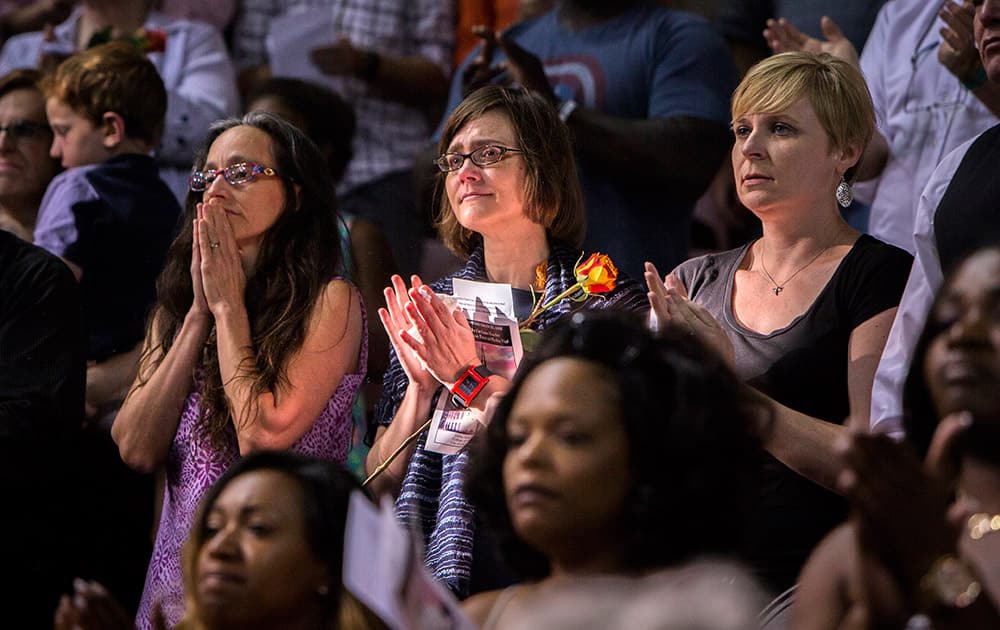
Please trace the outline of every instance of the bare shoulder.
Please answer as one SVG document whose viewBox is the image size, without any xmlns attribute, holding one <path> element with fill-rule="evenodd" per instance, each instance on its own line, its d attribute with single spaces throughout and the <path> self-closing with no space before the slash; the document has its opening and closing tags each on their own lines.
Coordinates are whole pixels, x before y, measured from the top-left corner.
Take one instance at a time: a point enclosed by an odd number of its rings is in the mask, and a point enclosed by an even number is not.
<svg viewBox="0 0 1000 630">
<path fill-rule="evenodd" d="M 478 627 L 482 626 L 489 616 L 490 613 L 496 604 L 503 590 L 495 590 L 476 594 L 468 598 L 462 602 L 462 607 L 464 612 L 474 624 Z"/>
<path fill-rule="evenodd" d="M 352 347 L 360 343 L 363 326 L 361 299 L 355 287 L 351 282 L 341 279 L 333 279 L 325 286 L 315 303 L 311 317 L 309 337 L 314 341 L 308 346 L 314 349 L 329 349 L 347 339 Z"/>
<path fill-rule="evenodd" d="M 360 297 L 355 285 L 347 280 L 338 278 L 332 280 L 325 286 L 316 303 L 316 310 L 321 317 L 330 320 L 359 319 L 361 311 Z"/>
</svg>

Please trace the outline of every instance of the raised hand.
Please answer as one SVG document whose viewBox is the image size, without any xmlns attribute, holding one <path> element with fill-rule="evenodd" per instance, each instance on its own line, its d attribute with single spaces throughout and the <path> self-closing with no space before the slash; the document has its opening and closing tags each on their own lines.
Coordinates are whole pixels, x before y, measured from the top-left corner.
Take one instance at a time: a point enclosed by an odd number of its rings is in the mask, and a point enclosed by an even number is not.
<svg viewBox="0 0 1000 630">
<path fill-rule="evenodd" d="M 657 329 L 675 328 L 696 336 L 704 343 L 717 352 L 730 367 L 734 366 L 734 351 L 731 339 L 711 313 L 702 306 L 690 300 L 683 284 L 675 275 L 671 274 L 663 277 L 661 282 L 657 268 L 652 263 L 646 262 L 644 276 L 648 290 L 647 296 L 657 323 Z"/>
<path fill-rule="evenodd" d="M 511 79 L 526 89 L 535 92 L 553 103 L 557 100 L 554 92 L 544 71 L 544 66 L 539 58 L 516 43 L 505 34 L 498 37 L 498 44 L 507 57 L 507 61 L 503 64 L 511 75 Z"/>
<path fill-rule="evenodd" d="M 199 205 L 200 217 L 198 221 L 201 280 L 206 302 L 213 315 L 217 318 L 227 309 L 244 307 L 244 292 L 246 284 L 246 275 L 243 267 L 239 249 L 225 210 L 219 205 L 210 202 Z"/>
<path fill-rule="evenodd" d="M 62 597 L 55 613 L 54 620 L 54 630 L 134 630 L 135 626 L 131 617 L 120 604 L 103 586 L 96 582 L 88 582 L 78 578 L 73 581 L 73 593 Z M 153 625 L 157 630 L 161 627 Z"/>
<path fill-rule="evenodd" d="M 467 367 L 480 363 L 475 347 L 474 336 L 464 313 L 458 309 L 451 310 L 427 285 L 409 289 L 410 300 L 405 306 L 409 319 L 415 323 L 418 336 L 404 330 L 400 337 L 421 360 L 437 381 L 449 388 Z"/>
<path fill-rule="evenodd" d="M 400 363 L 411 384 L 418 386 L 422 389 L 429 390 L 436 388 L 439 384 L 420 358 L 401 337 L 405 331 L 416 331 L 416 323 L 408 316 L 406 306 L 411 300 L 404 280 L 398 274 L 391 277 L 392 286 L 384 288 L 386 307 L 378 309 L 378 314 Z M 414 275 L 411 279 L 412 287 L 419 289 L 423 284 L 418 276 Z"/>
<path fill-rule="evenodd" d="M 905 444 L 897 443 L 885 435 L 854 433 L 837 448 L 846 467 L 838 479 L 838 488 L 852 501 L 860 534 L 859 541 L 868 552 L 882 559 L 887 568 L 894 573 L 901 587 L 912 598 L 922 576 L 934 560 L 946 553 L 955 553 L 959 534 L 951 514 L 952 484 L 957 469 L 953 464 L 956 440 L 968 425 L 968 417 L 956 414 L 945 419 L 940 423 L 925 461 L 921 463 L 914 452 Z M 912 523 L 920 523 L 920 527 L 913 527 Z"/>
<path fill-rule="evenodd" d="M 960 80 L 968 80 L 981 66 L 980 55 L 975 43 L 973 28 L 975 9 L 971 0 L 960 3 L 948 0 L 940 8 L 939 15 L 946 25 L 940 29 L 942 40 L 937 53 L 939 63 Z"/>
<path fill-rule="evenodd" d="M 827 53 L 857 66 L 859 62 L 858 52 L 833 20 L 825 15 L 821 20 L 821 29 L 826 41 L 814 38 L 807 35 L 783 18 L 776 20 L 770 18 L 767 22 L 767 28 L 763 31 L 763 35 L 769 46 L 775 53 L 798 51 L 817 53 Z"/>
<path fill-rule="evenodd" d="M 462 96 L 466 96 L 477 89 L 493 82 L 507 71 L 505 67 L 494 63 L 494 55 L 497 44 L 497 36 L 495 32 L 482 25 L 472 26 L 472 33 L 483 40 L 478 54 L 463 71 L 461 76 Z"/>
</svg>

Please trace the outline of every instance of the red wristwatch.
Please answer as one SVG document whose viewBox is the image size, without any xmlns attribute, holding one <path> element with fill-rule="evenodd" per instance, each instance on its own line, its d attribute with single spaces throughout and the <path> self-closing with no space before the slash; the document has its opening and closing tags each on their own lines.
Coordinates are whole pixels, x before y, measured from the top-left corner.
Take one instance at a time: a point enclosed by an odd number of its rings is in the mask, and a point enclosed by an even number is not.
<svg viewBox="0 0 1000 630">
<path fill-rule="evenodd" d="M 452 395 L 452 400 L 455 405 L 464 408 L 468 408 L 471 403 L 488 382 L 490 374 L 483 365 L 469 366 L 454 384 L 450 391 Z"/>
</svg>

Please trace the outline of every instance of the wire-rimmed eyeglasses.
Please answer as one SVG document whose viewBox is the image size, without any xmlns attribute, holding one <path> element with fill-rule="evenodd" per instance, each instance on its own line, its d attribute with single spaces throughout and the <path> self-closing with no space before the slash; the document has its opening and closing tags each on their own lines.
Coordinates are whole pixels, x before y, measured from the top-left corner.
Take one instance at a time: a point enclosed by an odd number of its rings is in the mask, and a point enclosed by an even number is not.
<svg viewBox="0 0 1000 630">
<path fill-rule="evenodd" d="M 472 163 L 478 166 L 483 167 L 495 164 L 502 160 L 506 153 L 523 153 L 523 150 L 499 145 L 484 145 L 469 153 L 448 152 L 443 154 L 434 160 L 434 164 L 443 172 L 452 172 L 461 168 L 466 159 L 471 159 Z"/>
<path fill-rule="evenodd" d="M 277 172 L 270 168 L 257 163 L 243 162 L 231 165 L 223 169 L 213 169 L 202 171 L 195 171 L 189 178 L 190 191 L 201 192 L 207 189 L 220 173 L 225 181 L 232 185 L 242 184 L 251 182 L 259 175 L 270 177 L 279 176 Z"/>
</svg>

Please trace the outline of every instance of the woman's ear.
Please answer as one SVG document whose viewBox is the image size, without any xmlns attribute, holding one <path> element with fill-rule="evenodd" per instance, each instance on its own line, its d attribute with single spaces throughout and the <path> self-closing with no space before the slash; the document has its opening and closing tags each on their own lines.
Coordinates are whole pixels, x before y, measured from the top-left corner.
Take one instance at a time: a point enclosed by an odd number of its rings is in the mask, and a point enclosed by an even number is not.
<svg viewBox="0 0 1000 630">
<path fill-rule="evenodd" d="M 102 142 L 106 149 L 112 150 L 116 149 L 126 138 L 125 122 L 122 116 L 114 112 L 108 111 L 103 114 L 101 120 Z"/>
<path fill-rule="evenodd" d="M 838 158 L 838 173 L 843 176 L 847 171 L 859 163 L 862 155 L 862 151 L 860 145 L 851 145 L 839 151 Z"/>
</svg>

